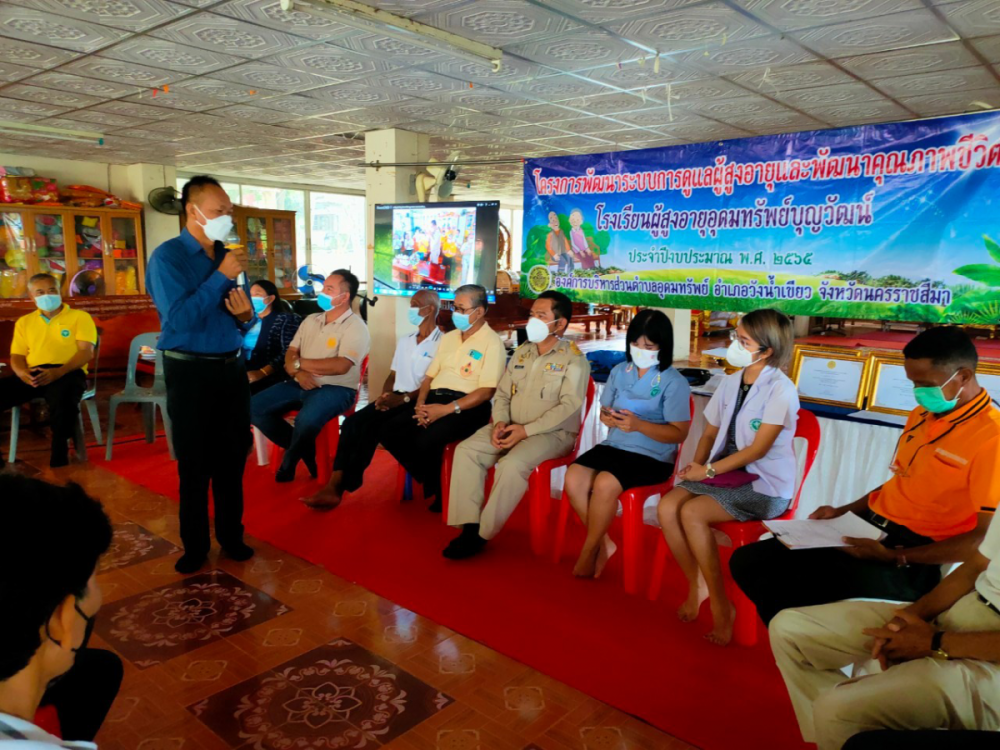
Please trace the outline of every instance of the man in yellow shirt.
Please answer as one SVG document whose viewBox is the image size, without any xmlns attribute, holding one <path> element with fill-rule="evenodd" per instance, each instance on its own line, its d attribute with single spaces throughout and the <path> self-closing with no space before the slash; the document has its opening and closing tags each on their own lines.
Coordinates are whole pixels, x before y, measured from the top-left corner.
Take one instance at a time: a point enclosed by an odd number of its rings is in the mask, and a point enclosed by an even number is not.
<svg viewBox="0 0 1000 750">
<path fill-rule="evenodd" d="M 93 359 L 97 338 L 96 326 L 91 316 L 86 312 L 72 309 L 63 303 L 57 280 L 51 274 L 37 274 L 30 279 L 27 290 L 39 310 L 17 320 L 11 347 L 11 365 L 15 377 L 0 379 L 0 413 L 37 398 L 44 398 L 49 406 L 52 435 L 51 468 L 68 465 L 68 441 L 73 438 L 79 414 L 79 404 L 86 387 L 87 364 Z M 5 464 L 0 456 L 0 469 Z"/>
<path fill-rule="evenodd" d="M 489 421 L 491 413 L 490 402 L 506 366 L 506 352 L 502 341 L 486 322 L 487 294 L 483 286 L 465 285 L 456 290 L 452 320 L 457 328 L 443 336 L 435 357 L 427 371 L 414 404 L 409 409 L 400 409 L 398 416 L 383 426 L 382 444 L 423 487 L 425 498 L 434 498 L 430 510 L 441 511 L 441 466 L 444 450 L 448 444 L 466 439 Z"/>
</svg>

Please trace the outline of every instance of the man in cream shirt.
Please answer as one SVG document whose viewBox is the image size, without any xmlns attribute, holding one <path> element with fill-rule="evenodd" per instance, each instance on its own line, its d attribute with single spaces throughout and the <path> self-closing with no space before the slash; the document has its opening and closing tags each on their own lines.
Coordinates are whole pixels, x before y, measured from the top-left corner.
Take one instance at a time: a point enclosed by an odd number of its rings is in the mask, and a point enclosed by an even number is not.
<svg viewBox="0 0 1000 750">
<path fill-rule="evenodd" d="M 303 460 L 312 476 L 316 476 L 315 438 L 330 420 L 337 418 L 355 403 L 361 377 L 361 366 L 370 349 L 370 338 L 366 323 L 350 308 L 360 286 L 357 277 L 348 270 L 341 269 L 329 274 L 317 301 L 323 311 L 307 317 L 300 326 L 286 354 L 285 365 L 291 380 L 279 383 L 255 395 L 251 401 L 252 423 L 272 442 L 286 450 L 283 460 L 276 474 L 276 481 L 285 482 L 293 480 L 297 463 Z M 293 428 L 284 418 L 291 411 L 298 411 Z"/>
<path fill-rule="evenodd" d="M 847 601 L 779 612 L 770 625 L 772 650 L 787 687 L 805 741 L 817 743 L 819 750 L 839 750 L 853 734 L 882 729 L 907 729 L 1000 730 L 1000 576 L 1000 525 L 994 518 L 978 551 L 922 598 L 901 610 L 898 604 L 866 601 Z M 850 681 L 840 669 L 869 661 L 874 655 L 882 663 L 873 674 Z"/>
</svg>

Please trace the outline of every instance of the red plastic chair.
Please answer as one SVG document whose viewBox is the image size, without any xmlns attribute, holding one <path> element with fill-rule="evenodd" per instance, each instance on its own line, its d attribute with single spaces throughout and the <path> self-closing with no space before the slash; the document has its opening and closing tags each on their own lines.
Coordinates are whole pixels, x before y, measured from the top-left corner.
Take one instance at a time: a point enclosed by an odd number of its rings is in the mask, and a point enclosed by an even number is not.
<svg viewBox="0 0 1000 750">
<path fill-rule="evenodd" d="M 36 726 L 49 734 L 61 739 L 61 726 L 56 708 L 52 705 L 47 705 L 39 708 L 36 713 L 33 722 Z"/>
<path fill-rule="evenodd" d="M 821 438 L 821 431 L 817 418 L 810 410 L 799 409 L 795 437 L 806 439 L 807 445 L 803 474 L 789 509 L 776 520 L 791 520 L 795 516 L 802 490 L 817 455 Z M 757 630 L 756 611 L 752 601 L 734 584 L 731 593 L 736 612 L 734 639 L 739 645 L 752 646 L 757 642 Z M 728 536 L 732 543 L 729 555 L 738 548 L 757 541 L 767 531 L 761 521 L 740 522 L 732 521 L 716 524 L 715 528 Z M 655 555 L 648 599 L 653 600 L 658 599 L 669 548 L 664 537 L 660 535 Z M 725 560 L 722 568 L 728 569 Z"/>
<path fill-rule="evenodd" d="M 323 428 L 315 440 L 315 449 L 317 465 L 317 477 L 319 482 L 325 486 L 331 478 L 333 459 L 339 446 L 340 428 L 340 417 L 330 420 Z M 361 386 L 367 373 L 369 359 L 366 355 L 361 365 L 360 378 L 354 404 L 340 416 L 347 418 L 355 413 L 360 395 Z M 270 463 L 276 467 L 280 466 L 284 450 L 271 442 L 270 447 Z M 286 418 L 293 418 L 298 415 L 298 410 L 287 413 Z"/>
<path fill-rule="evenodd" d="M 643 557 L 643 537 L 645 529 L 643 514 L 645 502 L 654 495 L 662 495 L 672 490 L 680 464 L 680 458 L 684 443 L 678 444 L 673 475 L 663 483 L 633 488 L 625 491 L 618 497 L 622 507 L 622 537 L 623 585 L 627 593 L 635 594 L 639 592 Z M 567 524 L 571 507 L 565 489 L 562 495 L 560 515 L 557 525 L 557 534 L 553 554 L 553 562 L 559 563 L 563 549 Z M 694 419 L 694 400 L 692 395 L 689 399 L 691 419 Z"/>
</svg>

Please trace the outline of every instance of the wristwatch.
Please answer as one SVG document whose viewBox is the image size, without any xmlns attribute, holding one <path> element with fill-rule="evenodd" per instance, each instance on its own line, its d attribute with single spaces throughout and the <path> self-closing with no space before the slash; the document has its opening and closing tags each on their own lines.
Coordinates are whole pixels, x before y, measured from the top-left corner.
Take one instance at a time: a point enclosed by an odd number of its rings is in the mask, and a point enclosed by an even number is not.
<svg viewBox="0 0 1000 750">
<path fill-rule="evenodd" d="M 712 466 L 710 462 L 705 463 L 705 472 L 707 478 L 714 478 L 717 472 Z"/>
<path fill-rule="evenodd" d="M 411 402 L 411 399 L 409 394 L 404 394 L 403 397 L 403 402 L 407 404 Z"/>
<path fill-rule="evenodd" d="M 301 367 L 301 363 L 300 359 L 296 359 L 293 363 L 293 368 L 296 372 L 300 371 Z"/>
<path fill-rule="evenodd" d="M 460 414 L 461 412 L 461 407 L 458 402 L 459 401 L 455 401 L 454 404 L 454 413 L 456 414 Z"/>
<path fill-rule="evenodd" d="M 950 660 L 950 656 L 942 647 L 942 642 L 944 634 L 944 631 L 937 631 L 932 635 L 931 647 L 932 657 L 941 660 Z"/>
</svg>

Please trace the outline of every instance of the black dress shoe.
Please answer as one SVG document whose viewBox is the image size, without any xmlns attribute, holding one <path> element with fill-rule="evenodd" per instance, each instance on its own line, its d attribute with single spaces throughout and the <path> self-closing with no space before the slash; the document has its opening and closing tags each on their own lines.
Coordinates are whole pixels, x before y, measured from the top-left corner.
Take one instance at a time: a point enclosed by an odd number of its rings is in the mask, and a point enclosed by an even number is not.
<svg viewBox="0 0 1000 750">
<path fill-rule="evenodd" d="M 197 571 L 205 564 L 207 557 L 205 554 L 186 553 L 175 563 L 175 571 L 181 574 L 185 575 L 193 573 Z"/>
<path fill-rule="evenodd" d="M 243 562 L 252 558 L 255 553 L 254 549 L 242 542 L 237 545 L 224 546 L 222 550 L 227 557 L 238 562 Z"/>
<path fill-rule="evenodd" d="M 439 513 L 443 512 L 443 508 L 442 503 L 439 497 L 435 497 L 433 501 L 428 508 L 430 512 Z"/>
<path fill-rule="evenodd" d="M 460 560 L 469 558 L 479 554 L 485 547 L 488 541 L 477 535 L 468 535 L 464 533 L 456 538 L 444 549 L 442 553 L 445 558 L 453 560 Z"/>
</svg>

